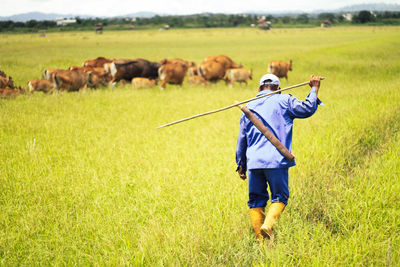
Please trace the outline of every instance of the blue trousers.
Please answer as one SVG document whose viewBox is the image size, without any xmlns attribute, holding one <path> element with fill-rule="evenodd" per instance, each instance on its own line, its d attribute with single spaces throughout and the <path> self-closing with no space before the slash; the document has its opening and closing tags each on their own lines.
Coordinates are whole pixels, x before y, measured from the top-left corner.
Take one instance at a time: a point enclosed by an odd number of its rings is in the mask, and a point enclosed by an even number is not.
<svg viewBox="0 0 400 267">
<path fill-rule="evenodd" d="M 271 194 L 271 202 L 283 202 L 286 206 L 288 201 L 289 196 L 288 179 L 288 168 L 281 169 L 252 169 L 248 170 L 249 174 L 249 199 L 248 204 L 249 208 L 266 207 L 269 196 L 267 188 L 269 187 Z"/>
</svg>

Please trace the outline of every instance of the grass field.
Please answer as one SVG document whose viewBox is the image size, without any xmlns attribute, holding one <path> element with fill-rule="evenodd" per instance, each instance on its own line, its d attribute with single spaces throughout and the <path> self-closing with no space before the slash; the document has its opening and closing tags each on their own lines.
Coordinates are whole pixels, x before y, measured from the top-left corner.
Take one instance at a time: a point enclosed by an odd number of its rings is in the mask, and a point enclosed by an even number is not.
<svg viewBox="0 0 400 267">
<path fill-rule="evenodd" d="M 40 93 L 0 102 L 0 266 L 43 265 L 224 266 L 400 266 L 400 48 L 400 27 L 344 27 L 327 29 L 276 29 L 269 31 L 250 29 L 210 29 L 155 31 L 105 32 L 102 36 L 89 32 L 48 34 L 45 39 L 35 35 L 0 34 L 0 69 L 13 77 L 17 85 L 25 86 L 28 80 L 40 77 L 44 68 L 65 68 L 95 57 L 130 58 L 142 57 L 152 60 L 179 57 L 199 63 L 205 56 L 225 54 L 254 71 L 254 78 L 248 88 L 228 87 L 221 83 L 206 88 L 168 85 L 166 90 L 153 89 L 134 91 L 129 86 L 78 93 L 47 95 Z M 247 199 L 247 183 L 240 180 L 235 172 L 234 156 L 240 112 L 234 109 L 160 130 L 154 128 L 159 125 L 255 96 L 258 80 L 266 71 L 269 60 L 293 60 L 293 71 L 289 73 L 289 81 L 282 80 L 282 87 L 307 81 L 311 73 L 327 77 L 320 88 L 320 98 L 326 103 L 309 119 L 295 121 L 293 147 L 298 165 L 290 170 L 291 195 L 288 206 L 276 228 L 277 238 L 273 249 L 258 248 L 248 216 Z M 309 87 L 302 87 L 289 92 L 302 99 L 307 95 Z"/>
</svg>

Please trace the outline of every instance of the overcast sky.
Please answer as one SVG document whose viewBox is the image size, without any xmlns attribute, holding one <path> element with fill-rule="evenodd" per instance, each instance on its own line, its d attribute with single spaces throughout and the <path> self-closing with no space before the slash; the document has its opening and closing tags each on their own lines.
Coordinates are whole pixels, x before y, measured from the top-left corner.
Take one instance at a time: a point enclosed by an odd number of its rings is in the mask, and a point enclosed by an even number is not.
<svg viewBox="0 0 400 267">
<path fill-rule="evenodd" d="M 163 14 L 189 14 L 205 12 L 212 12 L 237 13 L 249 11 L 259 11 L 265 13 L 279 11 L 295 11 L 299 10 L 307 12 L 315 10 L 328 9 L 334 9 L 355 4 L 374 3 L 400 4 L 400 0 L 298 0 L 198 0 L 99 0 L 1 0 L 0 16 L 8 16 L 16 14 L 37 11 L 45 13 L 78 14 L 83 15 L 108 16 L 121 15 L 143 11 L 150 11 Z"/>
</svg>

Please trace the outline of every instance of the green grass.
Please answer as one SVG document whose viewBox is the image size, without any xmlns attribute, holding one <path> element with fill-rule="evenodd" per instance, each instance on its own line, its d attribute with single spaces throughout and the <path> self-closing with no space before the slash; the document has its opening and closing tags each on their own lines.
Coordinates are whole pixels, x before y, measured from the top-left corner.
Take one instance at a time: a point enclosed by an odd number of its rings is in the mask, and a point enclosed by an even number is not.
<svg viewBox="0 0 400 267">
<path fill-rule="evenodd" d="M 400 158 L 400 77 L 400 32 L 398 27 L 344 27 L 327 29 L 274 29 L 270 31 L 251 29 L 202 29 L 158 31 L 107 32 L 100 36 L 90 32 L 48 34 L 45 39 L 34 35 L 0 35 L 0 69 L 12 76 L 17 84 L 25 86 L 28 80 L 40 77 L 44 68 L 65 68 L 95 57 L 128 58 L 144 57 L 152 60 L 179 57 L 199 63 L 205 56 L 225 54 L 255 72 L 248 88 L 230 88 L 221 83 L 206 88 L 168 85 L 165 91 L 154 89 L 134 91 L 129 86 L 78 93 L 24 96 L 11 100 L 0 100 L 0 265 L 61 265 L 208 266 L 212 265 L 257 266 L 399 266 L 400 236 Z M 191 115 L 231 104 L 235 101 L 255 96 L 258 78 L 266 72 L 269 60 L 293 60 L 293 71 L 289 73 L 289 81 L 282 80 L 283 87 L 306 81 L 311 73 L 324 76 L 319 96 L 326 103 L 312 118 L 295 121 L 293 147 L 298 165 L 290 170 L 291 199 L 276 228 L 277 238 L 273 249 L 258 248 L 247 213 L 247 183 L 240 180 L 235 172 L 234 156 L 240 112 L 234 109 L 157 131 L 156 126 Z M 299 98 L 305 98 L 309 88 L 303 87 L 290 92 Z"/>
</svg>

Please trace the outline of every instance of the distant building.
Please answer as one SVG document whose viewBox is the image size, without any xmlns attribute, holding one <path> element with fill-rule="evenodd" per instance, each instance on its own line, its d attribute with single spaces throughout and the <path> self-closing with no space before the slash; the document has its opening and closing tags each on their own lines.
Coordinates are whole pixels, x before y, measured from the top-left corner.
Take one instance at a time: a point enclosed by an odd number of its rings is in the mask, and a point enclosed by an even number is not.
<svg viewBox="0 0 400 267">
<path fill-rule="evenodd" d="M 258 27 L 261 29 L 268 30 L 271 28 L 271 21 L 265 21 L 265 16 L 264 18 L 260 18 L 257 22 L 258 23 Z"/>
<path fill-rule="evenodd" d="M 95 27 L 95 32 L 98 34 L 102 34 L 103 32 L 103 25 L 102 23 L 99 23 L 94 25 Z"/>
<path fill-rule="evenodd" d="M 59 26 L 65 26 L 69 24 L 72 24 L 77 22 L 76 19 L 68 19 L 60 18 L 56 18 L 56 25 Z"/>
<path fill-rule="evenodd" d="M 353 17 L 353 14 L 351 13 L 347 13 L 342 15 L 345 20 L 348 21 L 352 21 Z"/>
<path fill-rule="evenodd" d="M 332 22 L 328 20 L 325 20 L 321 23 L 321 27 L 324 28 L 331 27 L 332 26 Z"/>
</svg>

